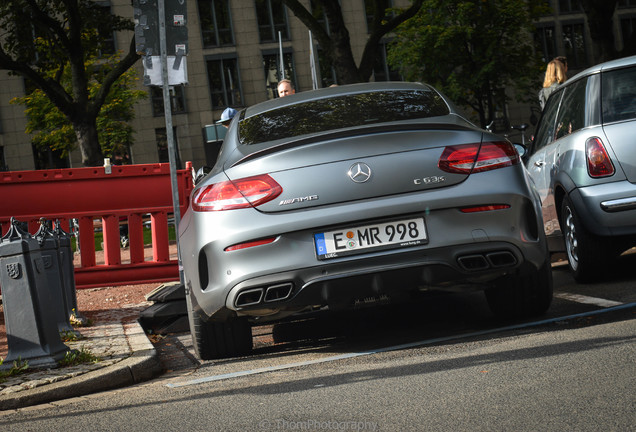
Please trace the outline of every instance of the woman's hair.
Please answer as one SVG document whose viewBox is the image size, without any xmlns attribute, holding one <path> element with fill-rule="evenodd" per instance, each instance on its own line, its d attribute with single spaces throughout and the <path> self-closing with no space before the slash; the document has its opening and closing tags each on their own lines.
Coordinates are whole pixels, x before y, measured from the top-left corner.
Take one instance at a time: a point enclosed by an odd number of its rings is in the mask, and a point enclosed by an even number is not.
<svg viewBox="0 0 636 432">
<path fill-rule="evenodd" d="M 549 87 L 555 83 L 559 83 L 560 84 L 566 81 L 566 76 L 564 66 L 561 62 L 556 60 L 553 60 L 548 63 L 543 84 L 543 88 Z"/>
</svg>

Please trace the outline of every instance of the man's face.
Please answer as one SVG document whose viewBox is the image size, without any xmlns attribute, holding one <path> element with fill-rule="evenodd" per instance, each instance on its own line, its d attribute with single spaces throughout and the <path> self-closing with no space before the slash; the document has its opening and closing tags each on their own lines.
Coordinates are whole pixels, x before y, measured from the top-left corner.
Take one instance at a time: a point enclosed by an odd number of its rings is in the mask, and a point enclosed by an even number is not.
<svg viewBox="0 0 636 432">
<path fill-rule="evenodd" d="M 290 83 L 284 82 L 278 86 L 278 91 L 279 97 L 284 97 L 295 93 L 295 91 L 292 87 Z"/>
</svg>

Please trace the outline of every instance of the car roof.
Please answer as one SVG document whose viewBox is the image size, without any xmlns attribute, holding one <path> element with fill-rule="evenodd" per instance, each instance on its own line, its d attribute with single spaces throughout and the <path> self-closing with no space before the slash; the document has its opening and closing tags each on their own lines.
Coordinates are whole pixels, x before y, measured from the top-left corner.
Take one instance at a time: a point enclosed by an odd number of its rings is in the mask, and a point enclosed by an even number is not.
<svg viewBox="0 0 636 432">
<path fill-rule="evenodd" d="M 566 82 L 573 82 L 582 77 L 608 70 L 621 68 L 624 67 L 634 65 L 636 64 L 636 54 L 635 56 L 631 56 L 613 60 L 598 64 L 584 70 L 573 77 Z"/>
<path fill-rule="evenodd" d="M 281 98 L 276 98 L 253 105 L 247 108 L 242 112 L 241 119 L 249 117 L 277 108 L 288 105 L 303 103 L 308 101 L 332 97 L 341 95 L 363 93 L 376 91 L 413 90 L 434 90 L 429 86 L 421 83 L 392 81 L 386 82 L 377 82 L 342 85 L 300 92 Z M 447 98 L 443 97 L 446 102 L 448 102 Z"/>
</svg>

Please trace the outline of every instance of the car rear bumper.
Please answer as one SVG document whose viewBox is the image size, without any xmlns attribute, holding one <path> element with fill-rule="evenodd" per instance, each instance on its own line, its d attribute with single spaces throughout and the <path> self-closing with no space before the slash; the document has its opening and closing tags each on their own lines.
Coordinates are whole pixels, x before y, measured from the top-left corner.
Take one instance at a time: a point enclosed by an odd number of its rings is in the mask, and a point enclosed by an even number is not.
<svg viewBox="0 0 636 432">
<path fill-rule="evenodd" d="M 627 181 L 607 183 L 576 189 L 569 195 L 584 225 L 588 231 L 600 236 L 623 236 L 636 235 L 636 185 Z"/>
<path fill-rule="evenodd" d="M 253 278 L 239 283 L 228 292 L 225 308 L 249 314 L 250 311 L 266 309 L 294 309 L 309 305 L 328 306 L 333 309 L 351 308 L 358 304 L 402 298 L 408 291 L 433 289 L 454 291 L 484 289 L 490 287 L 492 281 L 509 272 L 514 271 L 527 259 L 517 247 L 503 242 L 497 242 L 431 249 L 417 248 L 409 251 L 368 258 L 364 260 L 336 262 L 317 267 L 310 267 Z"/>
</svg>

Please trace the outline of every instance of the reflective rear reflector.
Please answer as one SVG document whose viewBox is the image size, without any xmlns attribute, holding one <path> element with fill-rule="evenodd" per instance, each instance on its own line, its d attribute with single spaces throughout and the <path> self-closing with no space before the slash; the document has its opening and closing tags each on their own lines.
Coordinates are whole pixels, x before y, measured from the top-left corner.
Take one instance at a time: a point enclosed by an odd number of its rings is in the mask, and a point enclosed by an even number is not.
<svg viewBox="0 0 636 432">
<path fill-rule="evenodd" d="M 269 244 L 275 241 L 276 240 L 275 236 L 274 238 L 270 238 L 252 241 L 238 244 L 227 247 L 223 250 L 227 252 L 249 248 L 262 245 Z"/>
<path fill-rule="evenodd" d="M 493 204 L 489 205 L 485 205 L 477 206 L 472 207 L 460 208 L 460 211 L 464 213 L 469 213 L 482 212 L 498 210 L 507 209 L 511 207 L 510 205 L 506 204 Z"/>
</svg>

